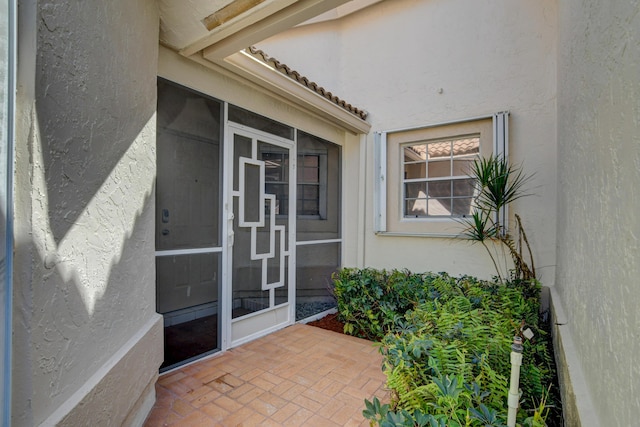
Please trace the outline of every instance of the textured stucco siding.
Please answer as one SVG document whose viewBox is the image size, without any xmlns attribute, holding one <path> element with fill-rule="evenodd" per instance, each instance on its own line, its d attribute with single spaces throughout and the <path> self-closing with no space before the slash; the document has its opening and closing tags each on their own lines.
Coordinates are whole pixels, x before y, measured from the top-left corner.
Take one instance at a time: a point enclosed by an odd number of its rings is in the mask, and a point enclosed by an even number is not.
<svg viewBox="0 0 640 427">
<path fill-rule="evenodd" d="M 162 357 L 162 335 L 153 329 L 159 318 L 155 311 L 154 212 L 156 81 L 159 19 L 155 0 L 115 0 L 80 2 L 41 1 L 21 3 L 21 60 L 19 98 L 20 117 L 17 155 L 16 204 L 17 245 L 16 250 L 16 296 L 13 403 L 13 417 L 15 426 L 52 424 L 67 416 L 74 417 L 75 403 L 81 404 L 85 418 L 73 418 L 75 425 L 121 425 L 142 396 L 157 373 Z M 104 399 L 113 399 L 108 415 L 91 420 L 92 405 L 104 405 Z M 144 354 L 147 362 L 131 369 L 131 362 L 121 363 L 127 354 Z M 145 343 L 146 353 L 130 341 L 136 336 Z M 127 376 L 117 371 L 129 367 Z"/>
<path fill-rule="evenodd" d="M 575 346 L 575 356 L 581 367 L 600 425 L 633 426 L 640 420 L 640 342 L 637 335 L 640 330 L 640 290 L 638 286 L 640 274 L 640 220 L 638 213 L 640 206 L 640 22 L 640 1 L 563 1 L 559 2 L 558 127 L 559 196 L 558 201 L 558 257 L 557 288 L 566 316 L 563 333 L 570 335 Z"/>
<path fill-rule="evenodd" d="M 520 214 L 535 254 L 536 267 L 545 284 L 551 285 L 555 277 L 556 137 L 556 2 L 551 0 L 424 1 L 395 0 L 381 2 L 337 21 L 302 26 L 258 44 L 260 48 L 354 105 L 368 111 L 373 132 L 421 126 L 480 116 L 510 110 L 510 155 L 515 164 L 522 162 L 526 171 L 536 175 L 529 187 L 534 196 L 522 199 L 513 204 L 513 211 Z M 363 240 L 358 243 L 366 266 L 408 268 L 419 271 L 447 271 L 453 274 L 472 274 L 486 277 L 496 273 L 483 248 L 458 239 L 378 236 L 374 234 L 374 139 L 372 131 L 367 140 L 364 214 L 366 225 Z"/>
<path fill-rule="evenodd" d="M 7 249 L 7 243 L 12 242 L 11 227 L 8 211 L 11 201 L 11 194 L 8 190 L 8 185 L 12 168 L 11 164 L 13 155 L 10 151 L 12 138 L 13 106 L 14 101 L 11 93 L 14 83 L 11 71 L 15 64 L 12 54 L 11 44 L 15 39 L 13 34 L 15 30 L 9 8 L 10 2 L 6 0 L 0 0 L 0 231 L 0 320 L 0 363 L 0 425 L 8 421 L 7 403 L 10 396 L 6 387 L 10 382 L 9 365 L 9 349 L 8 345 L 11 332 L 10 319 L 10 311 L 6 309 L 11 300 L 10 289 L 7 278 L 11 276 L 11 269 L 6 267 L 12 255 Z"/>
</svg>

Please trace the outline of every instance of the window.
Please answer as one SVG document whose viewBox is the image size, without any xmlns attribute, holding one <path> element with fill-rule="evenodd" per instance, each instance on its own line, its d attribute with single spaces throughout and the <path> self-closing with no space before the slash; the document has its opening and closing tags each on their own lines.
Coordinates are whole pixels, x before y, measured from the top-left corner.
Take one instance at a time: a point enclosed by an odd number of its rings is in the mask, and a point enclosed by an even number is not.
<svg viewBox="0 0 640 427">
<path fill-rule="evenodd" d="M 340 238 L 341 164 L 341 146 L 301 131 L 297 131 L 297 236 L 299 241 L 329 240 Z"/>
<path fill-rule="evenodd" d="M 321 219 L 326 211 L 326 185 L 325 185 L 327 169 L 326 164 L 326 153 L 324 154 L 306 154 L 298 155 L 297 160 L 297 216 Z M 275 194 L 278 201 L 276 208 L 276 215 L 287 215 L 288 199 L 288 154 L 277 152 L 271 147 L 269 151 L 262 151 L 262 159 L 265 163 L 265 191 L 270 194 Z"/>
<path fill-rule="evenodd" d="M 297 215 L 301 216 L 322 218 L 322 214 L 326 211 L 324 207 L 325 203 L 321 203 L 321 198 L 324 202 L 324 192 L 326 192 L 326 186 L 320 183 L 326 175 L 326 154 L 304 154 L 297 157 Z M 276 206 L 276 215 L 287 215 L 288 195 L 288 182 L 286 175 L 288 168 L 288 160 L 281 153 L 271 152 L 264 152 L 261 157 L 265 162 L 266 193 L 278 195 L 277 200 L 281 200 L 285 204 Z"/>
<path fill-rule="evenodd" d="M 506 118 L 509 113 L 499 113 L 491 116 L 417 128 L 376 133 L 377 154 L 376 231 L 380 233 L 454 236 L 460 234 L 461 226 L 457 220 L 472 213 L 476 190 L 473 180 L 469 175 L 474 160 L 494 154 L 505 153 L 508 130 Z"/>
<path fill-rule="evenodd" d="M 480 135 L 475 135 L 458 137 L 446 140 L 424 141 L 402 145 L 404 175 L 403 182 L 403 214 L 405 218 L 452 217 L 462 217 L 471 213 L 472 202 L 475 188 L 472 180 L 468 175 L 472 162 L 479 158 L 480 146 Z"/>
<path fill-rule="evenodd" d="M 326 175 L 326 153 L 322 154 L 315 154 L 307 153 L 298 155 L 297 171 L 298 169 L 297 180 L 297 214 L 304 216 L 313 216 L 321 218 L 320 195 L 326 186 L 321 186 L 321 175 Z"/>
<path fill-rule="evenodd" d="M 338 150 L 336 145 L 298 130 L 297 177 L 297 212 L 297 216 L 306 219 L 326 220 L 327 216 L 328 158 L 331 150 L 333 158 Z M 276 208 L 276 214 L 281 215 L 288 215 L 287 209 L 289 197 L 288 192 L 288 152 L 273 146 L 266 148 L 260 145 L 261 158 L 265 163 L 265 192 L 277 195 L 277 200 L 282 201 Z"/>
</svg>

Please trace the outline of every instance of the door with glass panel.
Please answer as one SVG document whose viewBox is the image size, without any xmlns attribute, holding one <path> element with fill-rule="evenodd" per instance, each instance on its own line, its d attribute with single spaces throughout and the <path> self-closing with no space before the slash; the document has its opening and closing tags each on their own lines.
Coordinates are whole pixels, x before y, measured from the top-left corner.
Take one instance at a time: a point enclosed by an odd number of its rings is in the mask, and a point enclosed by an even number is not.
<svg viewBox="0 0 640 427">
<path fill-rule="evenodd" d="M 232 169 L 229 176 L 228 206 L 233 209 L 228 218 L 229 276 L 231 303 L 230 345 L 234 346 L 283 327 L 293 322 L 293 306 L 294 278 L 291 271 L 294 243 L 292 231 L 295 219 L 295 191 L 293 141 L 238 125 L 229 124 L 228 168 Z"/>
<path fill-rule="evenodd" d="M 222 267 L 221 227 L 222 173 L 222 102 L 160 79 L 158 85 L 156 209 L 156 253 L 157 311 L 164 316 L 165 334 L 165 357 L 162 371 L 220 349 L 219 286 Z"/>
</svg>

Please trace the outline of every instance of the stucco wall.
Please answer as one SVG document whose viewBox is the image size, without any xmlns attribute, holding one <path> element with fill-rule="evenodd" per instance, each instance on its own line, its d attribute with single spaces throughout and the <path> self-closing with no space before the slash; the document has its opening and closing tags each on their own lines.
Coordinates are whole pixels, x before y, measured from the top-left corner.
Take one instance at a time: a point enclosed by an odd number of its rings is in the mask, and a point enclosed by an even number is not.
<svg viewBox="0 0 640 427">
<path fill-rule="evenodd" d="M 14 83 L 11 71 L 15 64 L 11 53 L 10 44 L 15 40 L 14 35 L 15 29 L 9 11 L 10 2 L 6 0 L 0 0 L 0 231 L 0 303 L 0 323 L 0 392 L 0 424 L 7 424 L 9 420 L 8 415 L 9 407 L 6 403 L 9 397 L 10 350 L 7 339 L 11 333 L 10 311 L 9 306 L 11 299 L 11 290 L 8 285 L 11 269 L 7 269 L 8 262 L 11 258 L 11 254 L 7 250 L 7 243 L 11 243 L 10 225 L 7 206 L 12 199 L 11 194 L 8 190 L 8 181 L 12 167 L 12 153 L 9 149 L 12 136 L 10 131 L 13 120 L 13 110 L 14 98 L 10 96 Z"/>
<path fill-rule="evenodd" d="M 420 126 L 479 116 L 506 110 L 510 111 L 510 154 L 515 163 L 523 162 L 525 170 L 536 175 L 530 186 L 533 196 L 514 203 L 513 210 L 521 215 L 535 254 L 536 266 L 544 283 L 551 286 L 555 277 L 556 139 L 556 2 L 552 0 L 489 0 L 472 2 L 461 0 L 391 0 L 381 2 L 340 20 L 299 27 L 259 44 L 260 48 L 353 104 L 370 112 L 369 119 L 375 131 Z M 365 265 L 380 267 L 405 267 L 420 271 L 429 270 L 490 276 L 494 273 L 490 260 L 479 246 L 470 247 L 468 242 L 453 239 L 376 236 L 373 227 L 373 133 L 367 137 L 365 196 L 366 229 L 363 248 Z"/>
<path fill-rule="evenodd" d="M 156 327 L 160 319 L 155 310 L 154 216 L 155 124 L 158 21 L 157 4 L 152 0 L 119 0 L 103 2 L 22 1 L 21 6 L 21 54 L 16 190 L 16 293 L 13 395 L 13 426 L 53 424 L 66 417 L 78 425 L 121 425 L 144 394 L 154 393 L 146 386 L 153 381 L 162 358 L 162 335 Z M 120 362 L 133 354 L 144 354 L 146 360 Z M 85 416 L 73 415 L 81 402 Z M 106 407 L 103 400 L 119 396 Z M 135 347 L 144 341 L 145 353 Z M 109 411 L 98 412 L 92 405 Z"/>
<path fill-rule="evenodd" d="M 636 426 L 640 417 L 640 368 L 637 357 L 640 352 L 638 333 L 640 329 L 638 278 L 640 274 L 640 221 L 638 217 L 640 174 L 640 4 L 636 1 L 617 1 L 609 2 L 568 0 L 559 3 L 558 128 L 559 191 L 558 204 L 558 260 L 557 289 L 567 318 L 561 332 L 571 337 L 600 425 Z"/>
</svg>

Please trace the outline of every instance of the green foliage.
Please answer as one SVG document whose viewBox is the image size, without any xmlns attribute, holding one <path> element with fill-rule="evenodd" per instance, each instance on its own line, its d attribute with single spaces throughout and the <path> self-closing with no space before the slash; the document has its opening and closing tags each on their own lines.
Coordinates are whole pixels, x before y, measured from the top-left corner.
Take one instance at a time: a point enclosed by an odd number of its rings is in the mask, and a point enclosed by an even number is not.
<svg viewBox="0 0 640 427">
<path fill-rule="evenodd" d="M 346 268 L 334 274 L 334 291 L 337 301 L 340 318 L 345 324 L 345 333 L 373 340 L 379 340 L 389 331 L 408 326 L 404 322 L 403 314 L 421 302 L 429 299 L 429 293 L 433 291 L 433 287 L 429 283 L 441 276 L 432 274 L 412 274 L 405 270 L 396 270 L 390 271 L 370 269 L 350 269 Z"/>
<path fill-rule="evenodd" d="M 533 410 L 533 415 L 525 419 L 523 423 L 523 427 L 545 427 L 546 425 L 545 421 L 549 413 L 550 408 L 547 404 L 549 393 L 548 389 L 543 395 L 541 399 L 539 404 Z"/>
<path fill-rule="evenodd" d="M 478 242 L 483 245 L 491 259 L 501 282 L 502 276 L 495 256 L 491 250 L 492 242 L 504 245 L 512 259 L 515 267 L 512 273 L 518 279 L 535 279 L 535 271 L 532 254 L 519 216 L 516 215 L 516 227 L 519 235 L 518 246 L 510 236 L 504 224 L 500 222 L 499 213 L 501 209 L 512 202 L 528 195 L 523 188 L 532 176 L 524 174 L 521 166 L 514 166 L 504 156 L 493 156 L 475 160 L 471 168 L 470 175 L 474 180 L 478 190 L 478 194 L 474 200 L 474 212 L 470 215 L 459 220 L 466 228 L 461 234 L 473 242 Z M 527 247 L 529 254 L 530 266 L 526 261 L 522 253 L 523 240 Z"/>
<path fill-rule="evenodd" d="M 545 334 L 539 327 L 539 284 L 534 281 L 518 281 L 505 283 L 483 282 L 471 277 L 453 278 L 445 274 L 412 274 L 407 271 L 388 271 L 344 269 L 335 276 L 335 289 L 340 315 L 349 327 L 346 331 L 364 337 L 379 340 L 383 357 L 383 369 L 387 376 L 387 387 L 392 391 L 392 402 L 384 405 L 367 401 L 363 415 L 376 425 L 423 426 L 439 425 L 456 426 L 503 426 L 506 419 L 511 344 L 513 337 L 526 327 L 534 332 L 535 340 L 525 341 L 521 371 L 522 406 L 518 420 L 538 426 L 545 417 L 546 391 L 552 380 L 553 370 Z M 530 405 L 542 399 L 542 409 Z M 536 417 L 525 417 L 533 412 Z"/>
<path fill-rule="evenodd" d="M 478 206 L 485 207 L 497 212 L 503 207 L 516 200 L 527 195 L 524 191 L 524 187 L 529 177 L 523 174 L 522 168 L 514 166 L 504 156 L 493 156 L 474 161 L 471 169 L 471 174 L 479 184 L 480 192 L 476 202 Z M 500 231 L 500 224 L 498 223 L 498 231 Z"/>
</svg>

